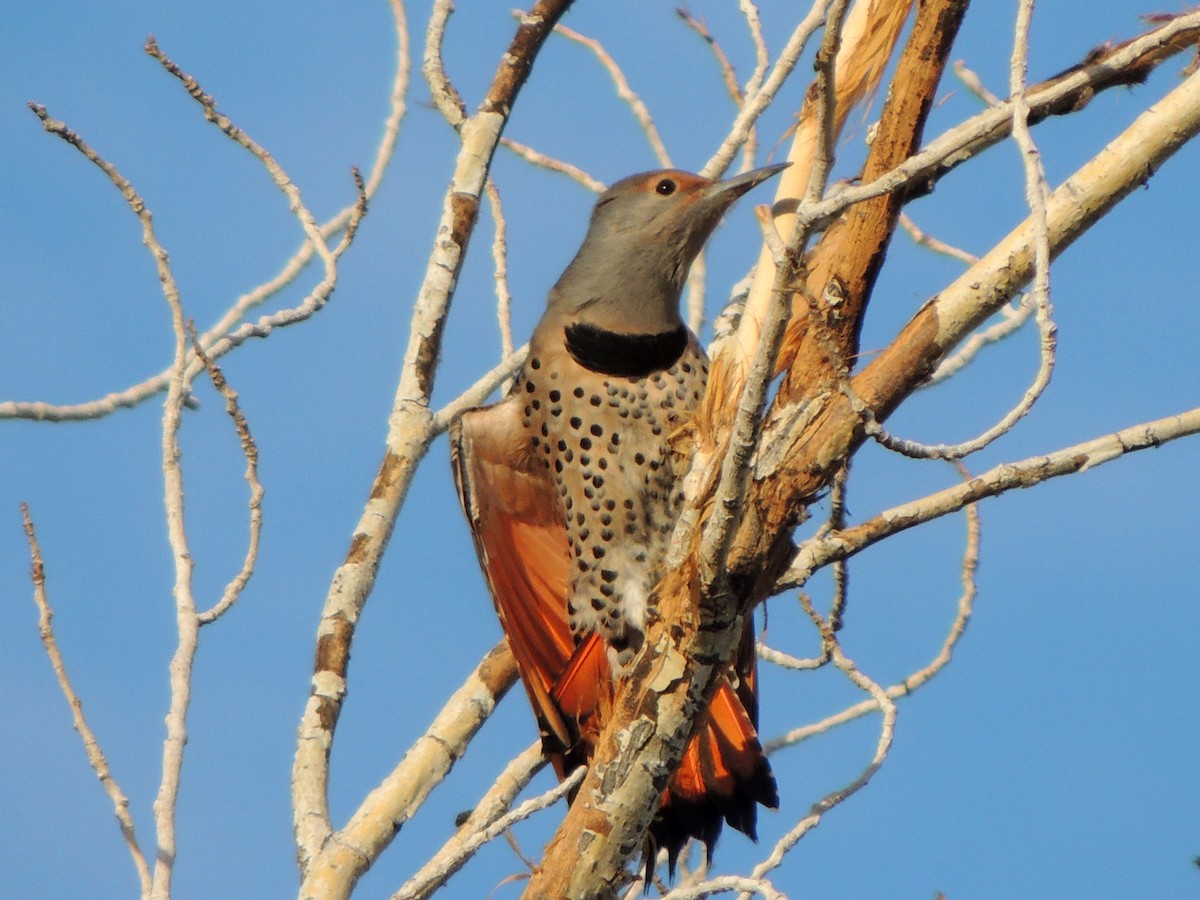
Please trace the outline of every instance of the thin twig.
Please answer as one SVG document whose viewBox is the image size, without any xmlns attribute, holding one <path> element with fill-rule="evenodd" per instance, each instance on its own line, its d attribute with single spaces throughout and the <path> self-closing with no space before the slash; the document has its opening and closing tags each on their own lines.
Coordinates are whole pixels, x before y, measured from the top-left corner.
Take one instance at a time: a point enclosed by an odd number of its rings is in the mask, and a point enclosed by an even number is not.
<svg viewBox="0 0 1200 900">
<path fill-rule="evenodd" d="M 746 98 L 758 94 L 762 87 L 770 61 L 758 9 L 753 0 L 739 0 L 739 8 L 745 18 L 748 30 L 755 52 L 755 67 L 740 93 L 742 101 L 739 105 L 739 112 L 745 105 Z M 747 170 L 753 166 L 756 158 L 758 142 L 756 122 L 751 120 L 745 130 L 742 146 L 743 166 Z"/>
<path fill-rule="evenodd" d="M 239 402 L 237 393 L 228 383 L 222 371 L 206 353 L 200 343 L 193 323 L 189 320 L 188 329 L 193 351 L 204 366 L 214 386 L 224 399 L 227 413 L 233 421 L 246 461 L 245 478 L 250 488 L 249 509 L 250 513 L 248 545 L 242 567 L 226 587 L 220 600 L 211 608 L 198 614 L 199 625 L 204 625 L 215 621 L 236 603 L 253 573 L 257 561 L 262 525 L 262 503 L 264 489 L 258 477 L 258 450 Z"/>
<path fill-rule="evenodd" d="M 787 900 L 787 895 L 777 889 L 766 879 L 749 877 L 738 875 L 724 875 L 687 887 L 681 887 L 664 894 L 663 900 L 696 900 L 734 891 L 741 891 L 743 897 L 761 896 L 766 900 Z"/>
<path fill-rule="evenodd" d="M 802 671 L 808 671 L 823 667 L 830 659 L 825 653 L 818 657 L 804 658 L 795 656 L 768 645 L 760 641 L 756 647 L 758 658 L 789 670 Z"/>
<path fill-rule="evenodd" d="M 824 643 L 830 648 L 834 663 L 854 685 L 871 696 L 871 703 L 882 712 L 879 737 L 871 760 L 857 778 L 844 786 L 827 794 L 810 808 L 810 812 L 776 843 L 770 854 L 751 871 L 751 878 L 760 879 L 780 865 L 788 852 L 810 831 L 817 826 L 826 813 L 866 786 L 885 761 L 893 740 L 897 709 L 895 702 L 880 685 L 864 673 L 845 655 L 835 634 L 810 605 L 809 612 L 820 626 Z M 749 900 L 749 894 L 743 893 L 739 900 Z"/>
<path fill-rule="evenodd" d="M 524 344 L 503 360 L 494 368 L 482 376 L 470 387 L 435 413 L 430 425 L 431 433 L 435 436 L 445 431 L 456 416 L 468 409 L 478 406 L 522 366 L 528 351 L 528 344 Z"/>
<path fill-rule="evenodd" d="M 88 761 L 113 805 L 114 813 L 138 874 L 141 897 L 149 897 L 152 882 L 150 870 L 136 837 L 134 823 L 129 811 L 129 801 L 113 774 L 97 738 L 84 717 L 82 703 L 71 682 L 53 628 L 53 613 L 45 587 L 45 568 L 42 554 L 28 505 L 22 502 L 21 509 L 23 524 L 31 554 L 31 578 L 34 589 L 34 600 L 39 612 L 39 634 L 59 686 L 71 710 L 74 728 L 80 736 Z"/>
<path fill-rule="evenodd" d="M 191 96 L 200 104 L 206 118 L 231 139 L 247 150 L 261 162 L 278 188 L 287 198 L 291 209 L 325 267 L 325 276 L 313 292 L 313 296 L 327 298 L 332 292 L 337 282 L 337 260 L 327 243 L 314 217 L 303 202 L 299 189 L 269 152 L 226 116 L 218 111 L 216 103 L 212 96 L 205 92 L 195 78 L 184 72 L 171 60 L 162 53 L 152 36 L 145 47 L 147 53 L 158 61 L 166 70 L 180 81 Z"/>
<path fill-rule="evenodd" d="M 726 53 L 708 27 L 705 21 L 694 16 L 685 4 L 676 8 L 676 13 L 687 25 L 694 32 L 707 43 L 718 65 L 726 91 L 735 104 L 740 106 L 744 99 L 744 94 L 738 83 L 734 68 Z"/>
<path fill-rule="evenodd" d="M 903 229 L 916 244 L 943 255 L 949 256 L 970 265 L 978 261 L 979 257 L 967 251 L 944 242 L 922 230 L 907 213 L 902 211 L 899 217 L 899 222 Z"/>
<path fill-rule="evenodd" d="M 686 312 L 685 321 L 688 327 L 695 333 L 699 333 L 702 329 L 705 317 L 707 287 L 707 270 L 706 253 L 703 248 L 696 256 L 689 271 L 686 284 L 687 290 L 684 304 Z"/>
<path fill-rule="evenodd" d="M 820 535 L 801 543 L 791 565 L 775 586 L 777 592 L 800 587 L 819 569 L 840 558 L 847 558 L 891 535 L 959 510 L 968 504 L 1018 488 L 1026 488 L 1047 480 L 1102 465 L 1129 453 L 1153 447 L 1200 432 L 1200 411 L 1200 407 L 1179 414 L 1137 424 L 1104 436 L 1015 462 L 1002 464 L 972 478 L 967 482 L 891 508 L 858 525 L 841 532 Z"/>
<path fill-rule="evenodd" d="M 986 88 L 978 74 L 968 67 L 963 60 L 958 60 L 953 63 L 953 72 L 968 90 L 986 104 L 993 107 L 1000 105 L 1003 101 Z"/>
<path fill-rule="evenodd" d="M 577 166 L 542 153 L 527 145 L 506 137 L 501 137 L 500 144 L 533 165 L 565 175 L 592 192 L 598 194 L 605 190 L 605 184 Z"/>
<path fill-rule="evenodd" d="M 921 389 L 931 387 L 947 379 L 975 360 L 983 349 L 1018 332 L 1034 311 L 1034 306 L 1022 296 L 1000 310 L 1000 320 L 981 328 L 973 334 L 951 355 L 942 360 L 927 380 L 920 385 Z"/>
<path fill-rule="evenodd" d="M 561 782 L 539 796 L 531 798 L 464 841 L 459 853 L 462 857 L 459 864 L 477 851 L 480 847 L 506 831 L 514 825 L 537 812 L 547 808 L 566 796 L 582 781 L 586 773 L 586 767 L 580 766 Z M 424 896 L 415 894 L 409 894 L 402 891 L 393 895 L 392 900 L 405 900 L 409 897 Z"/>
<path fill-rule="evenodd" d="M 748 31 L 755 49 L 755 67 L 753 71 L 741 93 L 745 97 L 758 92 L 762 86 L 769 64 L 769 53 L 764 36 L 759 10 L 754 0 L 739 0 L 739 8 L 746 21 Z"/>
<path fill-rule="evenodd" d="M 275 327 L 283 327 L 303 321 L 320 309 L 316 302 L 305 301 L 298 307 L 261 317 L 256 323 L 246 323 L 235 335 L 229 333 L 248 313 L 294 282 L 316 255 L 313 243 L 307 237 L 275 276 L 237 298 L 219 320 L 200 336 L 200 343 L 214 360 L 242 344 L 250 337 L 266 337 Z M 384 123 L 383 134 L 370 174 L 364 183 L 354 174 L 359 187 L 357 200 L 320 225 L 320 232 L 325 242 L 341 230 L 342 238 L 332 251 L 336 258 L 347 249 L 366 210 L 367 203 L 377 190 L 393 156 L 402 120 L 405 114 L 409 75 L 409 41 L 403 0 L 391 0 L 397 38 L 397 64 L 390 97 L 389 113 Z M 0 418 L 25 418 L 43 421 L 85 420 L 102 417 L 122 408 L 135 407 L 166 388 L 170 370 L 166 370 L 129 387 L 97 399 L 76 404 L 52 404 L 39 401 L 25 402 L 0 402 Z"/>
<path fill-rule="evenodd" d="M 401 121 L 406 113 L 411 60 L 410 43 L 404 0 L 388 0 L 392 11 L 397 44 L 395 70 L 389 98 L 389 113 L 384 123 L 384 129 L 369 176 L 366 181 L 363 193 L 369 198 L 374 196 L 387 170 L 398 140 Z M 337 217 L 349 222 L 354 214 L 354 205 L 343 210 Z M 328 223 L 322 226 L 322 234 L 326 233 Z"/>
<path fill-rule="evenodd" d="M 467 845 L 509 810 L 516 797 L 546 764 L 540 739 L 511 760 L 454 835 L 394 895 L 397 900 L 421 900 L 442 886 L 467 861 L 483 843 Z"/>
<path fill-rule="evenodd" d="M 485 183 L 485 193 L 488 199 L 494 225 L 494 234 L 492 243 L 493 269 L 495 289 L 497 300 L 497 317 L 501 340 L 501 358 L 506 359 L 514 353 L 511 319 L 512 296 L 509 290 L 507 274 L 507 226 L 499 192 L 493 179 L 489 177 Z"/>
<path fill-rule="evenodd" d="M 1055 363 L 1056 333 L 1050 295 L 1050 274 L 1051 256 L 1047 204 L 1050 191 L 1040 154 L 1032 136 L 1028 122 L 1030 115 L 1027 90 L 1028 51 L 1034 0 L 1020 0 L 1013 46 L 1010 84 L 1013 115 L 1012 136 L 1021 153 L 1025 180 L 1025 191 L 1033 225 L 1034 273 L 1031 293 L 1040 335 L 1041 367 L 1035 382 L 1028 391 L 1024 409 L 1013 415 L 1013 423 L 1030 409 L 1049 383 Z"/>
<path fill-rule="evenodd" d="M 887 688 L 887 695 L 894 700 L 911 694 L 940 673 L 950 661 L 954 650 L 965 631 L 971 617 L 977 590 L 975 579 L 980 553 L 980 522 L 977 505 L 969 504 L 964 507 L 966 522 L 966 540 L 961 566 L 963 590 L 958 599 L 955 617 L 938 652 L 928 664 L 910 675 L 902 681 Z M 874 699 L 864 700 L 820 721 L 795 729 L 764 743 L 764 751 L 769 755 L 875 711 L 880 707 Z M 969 478 L 961 463 L 955 462 L 964 478 Z"/>
<path fill-rule="evenodd" d="M 660 165 L 665 168 L 672 168 L 672 162 L 652 116 L 641 97 L 631 87 L 626 76 L 621 68 L 598 40 L 586 36 L 559 23 L 554 30 L 564 37 L 590 50 L 596 57 L 608 73 L 617 91 L 618 96 L 626 103 L 637 120 L 648 142 Z"/>
<path fill-rule="evenodd" d="M 456 130 L 460 130 L 467 119 L 465 103 L 446 73 L 442 50 L 447 22 L 454 9 L 453 0 L 435 0 L 427 29 L 424 50 L 422 72 L 429 87 L 434 104 L 449 124 Z"/>
<path fill-rule="evenodd" d="M 537 863 L 526 854 L 522 849 L 513 831 L 510 829 L 504 832 L 505 841 L 521 863 L 524 865 L 527 871 L 531 871 L 536 867 Z"/>
<path fill-rule="evenodd" d="M 835 0 L 829 5 L 823 39 L 814 64 L 816 99 L 817 143 L 807 186 L 802 203 L 814 203 L 824 195 L 834 158 L 834 145 L 837 139 L 838 93 L 836 81 L 837 59 L 841 43 L 842 22 L 849 0 Z M 794 238 L 792 244 L 798 251 L 803 245 L 797 245 Z M 798 230 L 795 238 L 804 233 Z"/>
<path fill-rule="evenodd" d="M 770 72 L 757 90 L 752 89 L 753 75 L 745 91 L 746 99 L 721 145 L 701 170 L 701 174 L 711 178 L 719 177 L 730 165 L 734 157 L 745 143 L 751 130 L 791 74 L 807 46 L 808 40 L 825 19 L 825 13 L 834 0 L 815 0 L 809 12 L 793 31 Z M 757 11 L 752 4 L 742 3 L 742 10 L 751 26 L 752 35 L 758 20 Z"/>
<path fill-rule="evenodd" d="M 185 494 L 179 437 L 183 410 L 191 391 L 188 370 L 189 350 L 183 305 L 172 280 L 170 289 L 164 290 L 170 312 L 174 339 L 174 357 L 162 421 L 162 463 L 167 531 L 175 572 L 173 593 L 178 641 L 169 666 L 170 701 L 166 720 L 167 734 L 163 744 L 161 781 L 154 805 L 158 850 L 151 897 L 155 900 L 169 900 L 177 849 L 176 816 L 184 753 L 188 738 L 186 718 L 191 696 L 193 667 L 198 646 L 199 624 L 192 582 L 194 566 L 185 524 Z M 166 262 L 166 254 L 151 233 L 147 245 Z"/>
</svg>

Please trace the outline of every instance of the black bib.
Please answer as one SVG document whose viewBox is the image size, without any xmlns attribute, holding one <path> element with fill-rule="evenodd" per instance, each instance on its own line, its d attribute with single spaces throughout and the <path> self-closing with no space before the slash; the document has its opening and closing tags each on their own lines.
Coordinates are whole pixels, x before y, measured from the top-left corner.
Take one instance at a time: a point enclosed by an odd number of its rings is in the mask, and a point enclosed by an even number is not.
<svg viewBox="0 0 1200 900">
<path fill-rule="evenodd" d="M 605 330 L 592 325 L 579 323 L 565 327 L 566 348 L 575 361 L 589 370 L 612 376 L 639 378 L 667 369 L 681 357 L 688 343 L 688 329 L 682 325 L 671 331 L 653 334 L 626 334 Z"/>
</svg>

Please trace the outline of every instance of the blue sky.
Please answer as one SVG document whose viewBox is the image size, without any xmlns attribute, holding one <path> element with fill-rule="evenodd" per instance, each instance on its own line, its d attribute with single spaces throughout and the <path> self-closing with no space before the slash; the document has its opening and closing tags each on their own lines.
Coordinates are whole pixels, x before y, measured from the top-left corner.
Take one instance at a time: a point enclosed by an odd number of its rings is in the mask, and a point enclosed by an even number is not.
<svg viewBox="0 0 1200 900">
<path fill-rule="evenodd" d="M 1200 853 L 1197 568 L 1199 443 L 1193 440 L 1138 454 L 1084 474 L 985 503 L 977 612 L 950 668 L 900 707 L 894 750 L 868 789 L 828 815 L 775 880 L 789 894 L 826 897 L 1196 896 Z M 140 188 L 172 259 L 187 311 L 203 328 L 238 295 L 273 275 L 301 240 L 298 227 L 259 164 L 203 121 L 191 99 L 140 50 L 148 33 L 287 169 L 319 218 L 350 201 L 350 165 L 370 166 L 386 109 L 395 45 L 385 4 L 70 2 L 14 5 L 0 16 L 0 399 L 82 402 L 141 380 L 170 362 L 170 320 L 136 221 L 104 176 L 42 128 L 24 104 L 35 99 L 78 131 Z M 260 446 L 266 521 L 260 566 L 238 607 L 201 636 L 180 809 L 177 897 L 289 897 L 297 884 L 287 788 L 296 726 L 308 689 L 318 611 L 378 465 L 414 293 L 423 272 L 456 143 L 417 76 L 395 162 L 343 267 L 335 298 L 313 321 L 246 345 L 223 361 Z M 87 764 L 38 639 L 18 503 L 29 501 L 41 536 L 59 640 L 88 715 L 127 794 L 143 841 L 150 848 L 173 636 L 172 571 L 163 528 L 158 399 L 99 421 L 62 425 L 10 420 L 0 427 L 0 840 L 0 893 L 14 897 L 118 897 L 136 893 L 136 878 L 104 795 Z M 1052 274 L 1061 352 L 1053 386 L 1028 420 L 969 464 L 976 471 L 1195 406 L 1200 392 L 1195 206 L 1200 150 L 1189 146 L 1060 259 Z M 442 437 L 420 470 L 361 624 L 334 755 L 332 807 L 339 823 L 393 765 L 499 634 L 454 496 Z M 898 680 L 935 654 L 957 602 L 963 525 L 959 516 L 885 543 L 855 561 L 844 650 L 878 682 Z M 649 105 L 679 166 L 701 167 L 732 115 L 705 47 L 676 20 L 669 3 L 578 3 L 565 23 L 605 41 Z M 656 163 L 589 53 L 554 39 L 538 63 L 506 133 L 611 181 Z M 592 196 L 501 151 L 493 169 L 508 210 L 515 334 L 527 337 L 549 287 L 579 245 Z M 204 388 L 182 434 L 197 592 L 207 606 L 239 565 L 246 533 L 241 455 L 217 398 Z M 361 884 L 361 897 L 387 896 L 446 837 L 506 760 L 536 734 L 523 698 L 513 693 L 448 780 Z M 916 397 L 890 421 L 898 434 L 935 442 L 972 436 L 1014 404 L 1036 368 L 1036 336 L 1027 332 L 992 350 L 954 383 Z M 1006 145 L 989 151 L 909 209 L 924 229 L 980 252 L 1024 216 L 1018 155 Z M 763 847 L 870 760 L 878 724 L 865 720 L 775 757 L 784 808 L 761 816 Z M 445 403 L 492 365 L 498 354 L 486 220 L 477 232 L 454 304 L 434 399 Z M 1056 184 L 1178 81 L 1181 58 L 1137 88 L 1106 92 L 1083 113 L 1036 129 L 1049 177 Z M 1045 77 L 1079 60 L 1094 44 L 1135 34 L 1143 7 L 1129 0 L 1079 7 L 1062 1 L 1038 4 L 1030 77 Z M 916 308 L 961 269 L 897 238 L 864 327 L 863 349 L 881 347 Z M 473 108 L 512 29 L 506 4 L 461 4 L 447 35 L 448 70 Z M 953 482 L 948 465 L 906 462 L 868 446 L 857 457 L 849 504 L 855 519 Z M 789 677 L 765 669 L 761 730 L 769 737 L 859 699 L 834 672 Z M 1014 4 L 976 4 L 955 52 L 1002 94 Z M 753 257 L 757 231 L 746 200 L 717 234 L 710 255 L 710 315 Z M 446 896 L 481 897 L 522 865 L 501 841 L 454 881 Z M 745 78 L 752 63 L 734 3 L 695 2 Z M 787 595 L 770 603 L 772 643 L 804 656 L 817 646 Z M 952 78 L 927 132 L 933 136 L 978 108 Z M 765 150 L 781 136 L 806 84 L 795 81 L 762 127 Z M 717 865 L 743 870 L 764 851 L 729 833 L 718 846 Z M 777 51 L 797 14 L 791 4 L 762 2 L 770 44 Z M 517 830 L 524 851 L 536 856 L 559 810 Z M 311 272 L 274 304 L 295 304 L 316 280 Z M 860 155 L 861 126 L 841 150 L 847 161 Z M 425 10 L 410 10 L 419 48 Z M 827 579 L 810 586 L 818 603 L 829 594 Z"/>
</svg>

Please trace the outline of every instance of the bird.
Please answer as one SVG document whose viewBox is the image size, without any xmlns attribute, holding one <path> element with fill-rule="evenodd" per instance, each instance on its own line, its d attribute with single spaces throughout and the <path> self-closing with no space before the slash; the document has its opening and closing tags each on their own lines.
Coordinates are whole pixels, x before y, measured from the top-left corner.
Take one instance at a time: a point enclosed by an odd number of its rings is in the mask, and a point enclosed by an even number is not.
<svg viewBox="0 0 1200 900">
<path fill-rule="evenodd" d="M 641 648 L 653 589 L 665 572 L 664 556 L 683 502 L 682 481 L 690 461 L 680 449 L 704 394 L 709 362 L 697 338 L 680 317 L 680 298 L 692 262 L 735 200 L 789 164 L 759 168 L 719 182 L 681 170 L 648 171 L 617 181 L 598 198 L 582 246 L 549 293 L 547 306 L 530 339 L 527 358 L 503 400 L 463 412 L 451 425 L 451 467 L 483 572 L 539 724 L 544 751 L 561 780 L 590 759 L 617 687 Z M 757 805 L 779 808 L 777 787 L 757 736 L 757 692 L 753 627 L 748 621 L 739 649 L 695 728 L 646 838 L 647 868 L 664 848 L 672 871 L 689 837 L 703 842 L 709 857 L 724 823 L 756 840 Z"/>
</svg>

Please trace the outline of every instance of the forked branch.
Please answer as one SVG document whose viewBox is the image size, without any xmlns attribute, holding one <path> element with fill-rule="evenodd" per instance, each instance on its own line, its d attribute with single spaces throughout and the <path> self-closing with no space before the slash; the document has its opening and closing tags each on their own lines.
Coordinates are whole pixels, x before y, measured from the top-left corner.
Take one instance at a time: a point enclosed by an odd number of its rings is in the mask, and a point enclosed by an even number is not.
<svg viewBox="0 0 1200 900">
<path fill-rule="evenodd" d="M 445 196 L 435 243 L 414 305 L 409 341 L 389 423 L 386 453 L 342 565 L 335 573 L 320 618 L 312 692 L 301 719 L 292 777 L 294 825 L 303 880 L 301 896 L 328 898 L 348 895 L 359 877 L 393 838 L 397 826 L 413 809 L 403 801 L 406 782 L 387 780 L 370 795 L 351 821 L 356 836 L 350 841 L 330 821 L 328 794 L 330 752 L 344 698 L 350 650 L 359 616 L 374 586 L 376 573 L 416 468 L 434 435 L 435 419 L 429 406 L 445 320 L 469 239 L 476 224 L 489 164 L 514 102 L 544 42 L 571 0 L 540 0 L 522 19 L 477 112 L 457 125 L 462 146 Z M 426 72 L 444 73 L 442 66 L 426 58 Z M 373 813 L 382 807 L 396 812 L 383 817 Z M 506 664 L 511 667 L 511 655 L 504 651 Z M 425 793 L 440 779 L 431 778 Z"/>
</svg>

